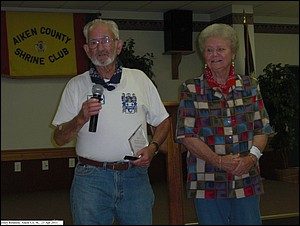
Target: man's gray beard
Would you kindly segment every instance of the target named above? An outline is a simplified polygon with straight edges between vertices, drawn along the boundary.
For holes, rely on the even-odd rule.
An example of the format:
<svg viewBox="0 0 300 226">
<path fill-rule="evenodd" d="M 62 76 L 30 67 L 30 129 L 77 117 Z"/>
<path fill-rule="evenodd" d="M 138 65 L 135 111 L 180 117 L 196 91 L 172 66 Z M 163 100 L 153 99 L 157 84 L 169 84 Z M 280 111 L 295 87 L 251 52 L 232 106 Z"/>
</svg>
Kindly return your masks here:
<svg viewBox="0 0 300 226">
<path fill-rule="evenodd" d="M 103 63 L 99 61 L 96 59 L 92 59 L 90 58 L 92 62 L 95 66 L 102 66 L 100 67 L 106 66 L 112 63 L 114 59 L 113 58 L 109 58 L 104 62 Z"/>
<path fill-rule="evenodd" d="M 99 62 L 96 57 L 94 60 L 91 56 L 89 57 L 92 62 L 95 66 L 102 66 L 100 67 L 106 66 L 110 64 L 114 61 L 117 56 L 116 50 L 117 52 L 117 47 L 115 47 L 113 55 L 107 59 L 104 63 Z"/>
</svg>

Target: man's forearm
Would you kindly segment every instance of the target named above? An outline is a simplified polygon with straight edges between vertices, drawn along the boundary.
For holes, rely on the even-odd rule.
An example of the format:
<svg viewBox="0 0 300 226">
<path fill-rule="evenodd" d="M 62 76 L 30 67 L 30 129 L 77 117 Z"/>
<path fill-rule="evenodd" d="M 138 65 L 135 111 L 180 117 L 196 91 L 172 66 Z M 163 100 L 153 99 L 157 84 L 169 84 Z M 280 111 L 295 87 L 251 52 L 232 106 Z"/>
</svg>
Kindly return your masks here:
<svg viewBox="0 0 300 226">
<path fill-rule="evenodd" d="M 167 137 L 170 130 L 170 119 L 168 118 L 162 122 L 155 128 L 153 128 L 153 135 L 152 140 L 160 146 L 165 140 Z"/>
<path fill-rule="evenodd" d="M 84 123 L 81 123 L 77 116 L 70 121 L 57 126 L 54 132 L 54 139 L 56 143 L 56 144 L 60 146 L 70 142 L 71 141 L 76 138 L 79 131 L 82 127 L 83 127 Z"/>
</svg>

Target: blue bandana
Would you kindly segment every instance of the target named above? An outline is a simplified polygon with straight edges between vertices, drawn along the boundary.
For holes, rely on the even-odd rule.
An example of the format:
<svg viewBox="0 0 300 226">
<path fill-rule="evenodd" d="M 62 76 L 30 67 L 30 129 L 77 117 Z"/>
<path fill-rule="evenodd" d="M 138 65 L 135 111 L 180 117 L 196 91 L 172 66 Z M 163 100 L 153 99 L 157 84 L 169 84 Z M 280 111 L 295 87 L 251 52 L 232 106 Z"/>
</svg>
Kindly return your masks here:
<svg viewBox="0 0 300 226">
<path fill-rule="evenodd" d="M 104 80 L 97 70 L 96 71 L 95 65 L 92 65 L 90 68 L 89 72 L 92 82 L 101 85 L 109 91 L 114 90 L 115 88 L 115 86 L 110 84 L 116 84 L 120 83 L 122 72 L 122 64 L 120 60 L 118 59 L 117 58 L 116 65 L 116 71 L 108 82 L 105 82 Z"/>
</svg>

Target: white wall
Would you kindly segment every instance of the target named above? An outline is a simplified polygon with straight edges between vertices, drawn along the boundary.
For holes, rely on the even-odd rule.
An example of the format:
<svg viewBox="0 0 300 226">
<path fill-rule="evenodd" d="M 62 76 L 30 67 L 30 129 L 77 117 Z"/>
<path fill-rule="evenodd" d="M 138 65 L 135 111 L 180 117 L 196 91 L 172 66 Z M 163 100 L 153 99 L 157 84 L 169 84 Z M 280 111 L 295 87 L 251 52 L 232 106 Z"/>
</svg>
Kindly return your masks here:
<svg viewBox="0 0 300 226">
<path fill-rule="evenodd" d="M 59 78 L 53 79 L 16 79 L 2 78 L 1 76 L 1 150 L 28 149 L 53 147 L 51 135 L 54 129 L 49 126 L 54 115 L 62 90 L 68 79 Z"/>
<path fill-rule="evenodd" d="M 257 75 L 263 74 L 263 69 L 270 63 L 278 63 L 294 65 L 299 65 L 299 35 L 291 34 L 255 34 L 256 66 L 257 71 Z"/>
</svg>

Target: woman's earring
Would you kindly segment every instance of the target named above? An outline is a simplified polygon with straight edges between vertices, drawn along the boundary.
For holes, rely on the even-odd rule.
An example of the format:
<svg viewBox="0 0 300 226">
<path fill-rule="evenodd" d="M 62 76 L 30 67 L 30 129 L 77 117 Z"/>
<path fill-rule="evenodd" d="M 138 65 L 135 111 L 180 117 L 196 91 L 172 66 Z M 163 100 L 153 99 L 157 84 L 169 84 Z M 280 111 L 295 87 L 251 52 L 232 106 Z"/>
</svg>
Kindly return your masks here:
<svg viewBox="0 0 300 226">
<path fill-rule="evenodd" d="M 231 63 L 233 68 L 235 65 L 234 60 L 233 59 Z"/>
<path fill-rule="evenodd" d="M 207 68 L 207 64 L 205 62 L 204 66 L 205 70 Z"/>
</svg>

